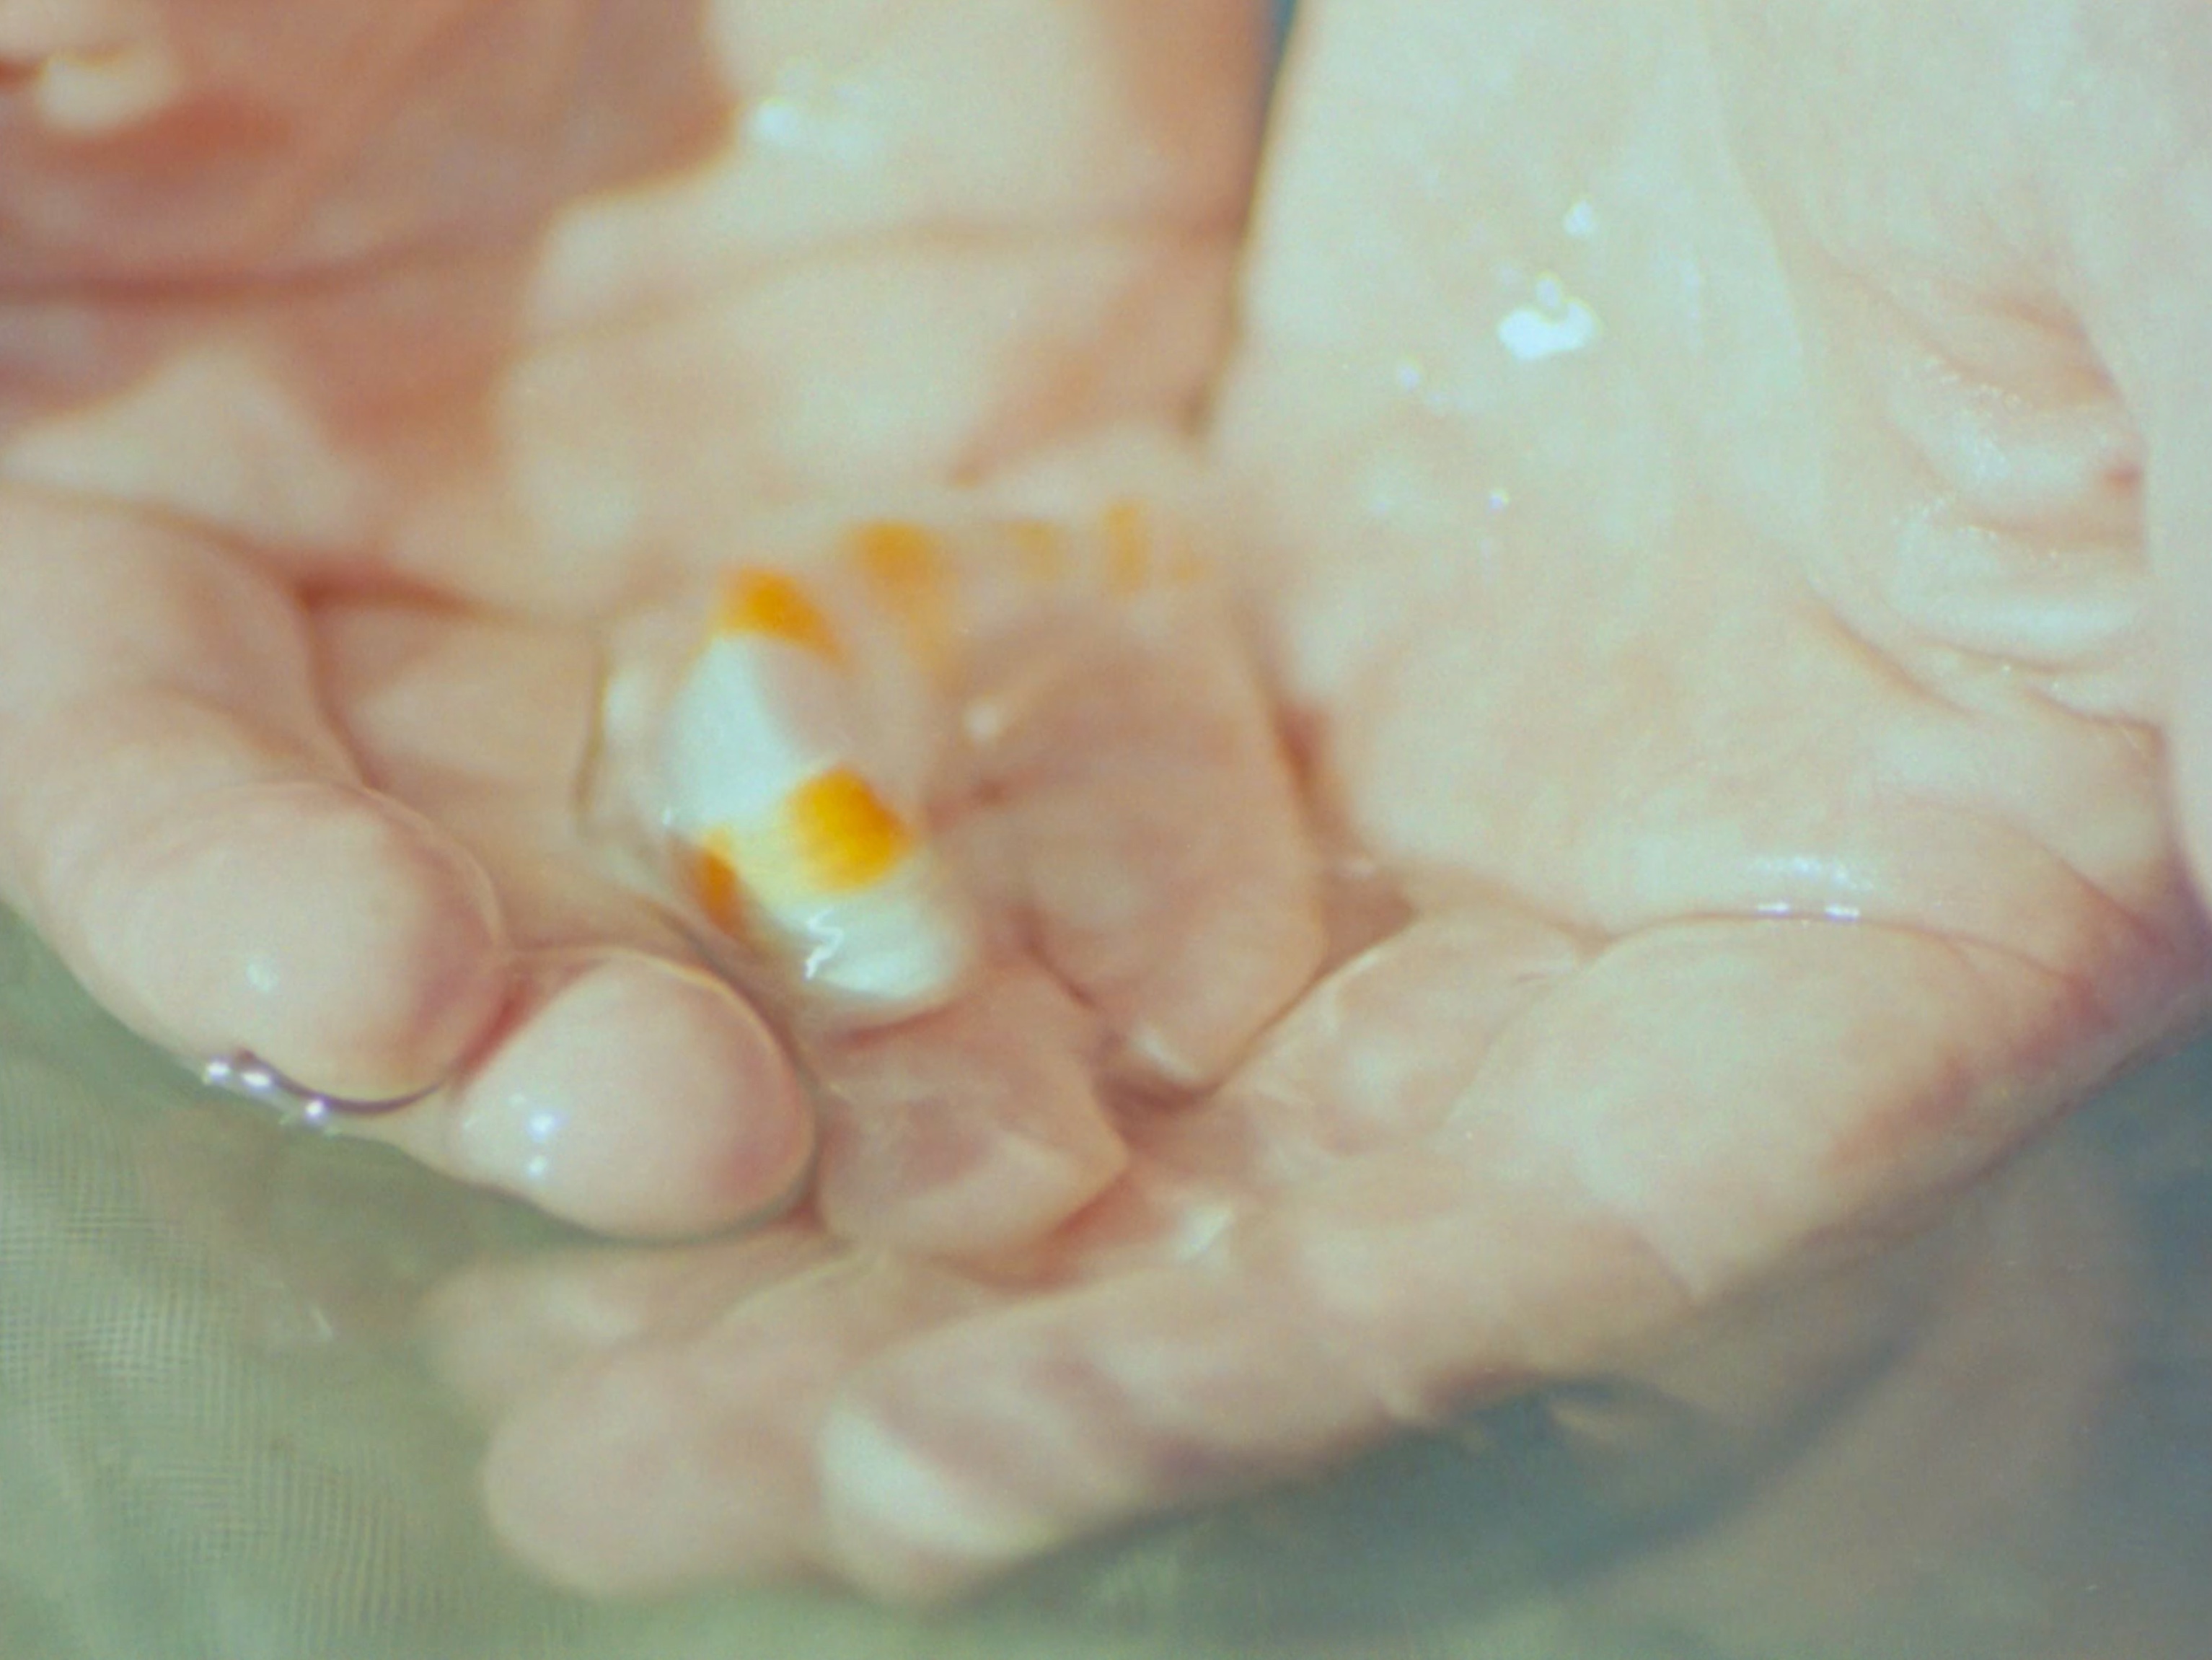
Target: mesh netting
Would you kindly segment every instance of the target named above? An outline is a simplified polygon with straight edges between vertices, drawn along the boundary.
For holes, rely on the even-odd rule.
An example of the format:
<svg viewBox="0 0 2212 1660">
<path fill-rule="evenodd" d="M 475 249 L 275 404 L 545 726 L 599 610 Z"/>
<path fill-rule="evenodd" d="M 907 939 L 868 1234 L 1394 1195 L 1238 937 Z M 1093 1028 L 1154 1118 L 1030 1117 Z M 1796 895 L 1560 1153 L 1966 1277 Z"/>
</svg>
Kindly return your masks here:
<svg viewBox="0 0 2212 1660">
<path fill-rule="evenodd" d="M 1929 1347 L 1926 1266 L 1959 1250 L 1923 1242 L 1853 1304 L 1869 1335 L 1771 1410 L 1733 1412 L 1735 1383 L 1700 1403 L 1658 1386 L 1590 1383 L 1501 1408 L 1313 1484 L 1081 1552 L 958 1614 L 918 1620 L 814 1595 L 743 1593 L 635 1608 L 599 1608 L 539 1590 L 505 1563 L 477 1519 L 474 1429 L 432 1382 L 412 1336 L 420 1298 L 460 1264 L 558 1237 L 518 1207 L 459 1190 L 374 1147 L 276 1132 L 234 1104 L 213 1100 L 93 1009 L 21 929 L 0 926 L 0 1655 L 9 1660 L 345 1660 L 345 1657 L 684 1656 L 1280 1655 L 1669 1657 L 1757 1651 L 1730 1633 L 1729 1608 L 1762 1602 L 1736 1520 L 1818 1474 L 1828 1444 L 1872 1468 L 1899 1394 L 1883 1382 Z M 2007 1341 L 2081 1345 L 2081 1307 L 2112 1310 L 2094 1413 L 2066 1395 L 2068 1457 L 1942 1566 L 1795 1652 L 2059 1655 L 2066 1632 L 2125 1615 L 2133 1656 L 2181 1653 L 2204 1593 L 2188 1562 L 2212 1529 L 2212 1322 L 2202 1311 L 2212 1256 L 2212 1117 L 2198 1104 L 2212 1060 L 2197 1052 L 2137 1079 L 2075 1130 L 1983 1252 L 1997 1271 L 2054 1250 L 2067 1291 L 2044 1297 L 1977 1290 L 1975 1308 L 2009 1307 Z M 2125 1223 L 2086 1228 L 2078 1191 L 2052 1223 L 2050 1170 L 2087 1165 Z M 1991 1434 L 1973 1368 L 1954 1359 L 1936 1414 Z M 1810 1293 L 1778 1323 L 1834 1333 L 1832 1306 Z M 1692 1584 L 1723 1616 L 1703 1620 L 1669 1592 Z M 1771 1392 L 1776 1364 L 1728 1362 Z"/>
</svg>

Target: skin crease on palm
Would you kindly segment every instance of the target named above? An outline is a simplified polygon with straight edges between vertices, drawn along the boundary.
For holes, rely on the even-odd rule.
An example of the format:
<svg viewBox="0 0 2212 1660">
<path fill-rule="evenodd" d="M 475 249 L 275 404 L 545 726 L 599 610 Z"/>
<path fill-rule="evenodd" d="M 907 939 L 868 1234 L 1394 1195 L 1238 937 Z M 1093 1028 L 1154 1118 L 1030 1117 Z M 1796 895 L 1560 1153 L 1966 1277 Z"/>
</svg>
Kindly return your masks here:
<svg viewBox="0 0 2212 1660">
<path fill-rule="evenodd" d="M 2212 25 L 2192 6 L 1316 3 L 1305 9 L 1241 258 L 1260 18 L 1226 0 L 613 6 L 474 3 L 307 9 L 237 0 L 105 11 L 0 0 L 0 57 L 164 41 L 160 109 L 9 101 L 0 220 L 0 879 L 111 1007 L 184 1054 L 246 1042 L 325 1087 L 368 1096 L 460 1080 L 384 1131 L 431 1162 L 613 1231 L 698 1231 L 772 1203 L 808 1155 L 800 1097 L 766 1030 L 577 844 L 572 819 L 605 617 L 720 557 L 767 508 L 962 488 L 1052 505 L 1199 473 L 1325 841 L 1404 902 L 1394 933 L 1291 1004 L 1319 950 L 1307 841 L 1233 645 L 1204 617 L 1133 674 L 1126 638 L 1074 654 L 952 834 L 1038 872 L 1004 904 L 1029 922 L 978 996 L 932 1024 L 817 1057 L 868 1110 L 827 1112 L 811 1207 L 734 1241 L 540 1259 L 456 1285 L 434 1323 L 448 1368 L 495 1424 L 487 1495 L 510 1541 L 550 1573 L 603 1590 L 805 1571 L 901 1596 L 946 1591 L 1083 1533 L 1328 1459 L 1493 1391 L 1604 1363 L 1745 1291 L 1888 1238 L 2202 1009 L 2205 946 L 2167 796 L 2201 834 L 2207 711 L 2203 374 L 2212 360 L 2203 104 Z M 1197 984 L 1221 987 L 1171 1071 L 1225 1079 L 1173 1108 L 1097 1105 Z M 1115 928 L 1054 873 L 1090 860 L 1136 897 Z M 531 1140 L 550 1113 L 564 1137 L 550 1179 Z"/>
</svg>

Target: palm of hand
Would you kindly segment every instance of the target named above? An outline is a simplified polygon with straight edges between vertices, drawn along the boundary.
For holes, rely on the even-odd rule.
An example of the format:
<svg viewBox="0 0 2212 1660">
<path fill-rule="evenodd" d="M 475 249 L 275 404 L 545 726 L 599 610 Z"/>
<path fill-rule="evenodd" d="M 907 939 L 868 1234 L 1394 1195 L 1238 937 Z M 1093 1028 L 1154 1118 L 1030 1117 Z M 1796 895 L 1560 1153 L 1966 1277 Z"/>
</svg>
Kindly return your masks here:
<svg viewBox="0 0 2212 1660">
<path fill-rule="evenodd" d="M 508 1408 L 491 1490 L 517 1537 L 563 1572 L 608 1584 L 809 1562 L 895 1590 L 954 1584 L 1087 1528 L 1319 1456 L 1506 1382 L 1587 1365 L 1789 1263 L 1843 1248 L 1986 1167 L 2120 1061 L 2202 1006 L 2203 942 L 2164 810 L 2141 476 L 2159 464 L 2090 349 L 2011 233 L 1922 242 L 1916 228 L 1946 198 L 2007 199 L 2000 119 L 1974 104 L 1973 40 L 1896 43 L 1962 66 L 1957 109 L 1878 104 L 1879 86 L 1805 70 L 1802 109 L 1756 90 L 1790 50 L 1640 12 L 1608 32 L 1404 5 L 1316 12 L 1249 271 L 1248 331 L 1221 401 L 1217 451 L 1253 509 L 1255 603 L 1323 810 L 1411 900 L 1414 921 L 1304 999 L 1203 1107 L 1129 1125 L 1133 1162 L 1114 1193 L 1038 1253 L 980 1277 L 796 1247 L 789 1233 L 653 1267 L 585 1264 L 486 1281 L 514 1302 L 461 1344 L 463 1369 Z M 1875 147 L 1810 154 L 1789 122 L 1960 123 L 1924 198 L 1874 200 Z M 517 1353 L 567 1375 L 548 1389 L 521 1386 Z"/>
<path fill-rule="evenodd" d="M 455 1364 L 503 1416 L 491 1493 L 519 1542 L 567 1575 L 605 1584 L 811 1563 L 892 1590 L 954 1582 L 1104 1522 L 1337 1450 L 1489 1386 L 1580 1365 L 1977 1172 L 2124 1055 L 2177 1025 L 2201 994 L 2201 950 L 2162 810 L 2135 471 L 2149 465 L 2076 330 L 2019 324 L 2040 272 L 1990 246 L 1872 234 L 1929 205 L 1864 198 L 1881 158 L 1841 146 L 1797 169 L 1760 73 L 1846 123 L 1866 88 L 1781 75 L 1774 47 L 1705 40 L 1642 9 L 1593 46 L 1477 9 L 1402 5 L 1318 10 L 1250 271 L 1250 331 L 1225 380 L 1216 447 L 1252 510 L 1255 607 L 1323 808 L 1409 897 L 1416 920 L 1303 1001 L 1206 1104 L 1128 1124 L 1130 1167 L 1107 1198 L 1051 1239 L 964 1271 L 840 1243 L 805 1219 L 733 1244 L 489 1274 L 454 1298 Z M 1982 156 L 1957 151 L 1927 198 L 2003 198 Z M 671 494 L 713 523 L 715 489 L 693 478 Z M 1475 64 L 1511 67 L 1468 99 Z M 1981 43 L 1936 43 L 1960 69 Z"/>
</svg>

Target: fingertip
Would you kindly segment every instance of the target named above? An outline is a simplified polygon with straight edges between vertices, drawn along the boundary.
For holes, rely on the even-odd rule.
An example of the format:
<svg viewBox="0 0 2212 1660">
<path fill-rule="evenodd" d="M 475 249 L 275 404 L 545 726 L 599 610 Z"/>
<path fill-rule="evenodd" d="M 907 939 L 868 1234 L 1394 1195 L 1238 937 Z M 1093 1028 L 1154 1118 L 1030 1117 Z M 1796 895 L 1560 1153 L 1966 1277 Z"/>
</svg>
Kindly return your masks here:
<svg viewBox="0 0 2212 1660">
<path fill-rule="evenodd" d="M 945 1601 L 1024 1560 L 1042 1555 L 1065 1541 L 1065 1529 L 1049 1515 L 967 1480 L 891 1428 L 885 1419 L 865 1404 L 846 1402 L 833 1409 L 822 1430 L 819 1449 L 824 1538 L 839 1572 L 865 1592 L 895 1602 L 925 1603 Z"/>
<path fill-rule="evenodd" d="M 910 1098 L 834 1116 L 825 1134 L 823 1176 L 818 1198 L 824 1220 L 842 1237 L 941 1260 L 975 1260 L 1033 1243 L 1080 1212 L 1109 1186 L 1128 1164 L 1128 1148 L 1100 1117 L 1094 1128 L 1073 1127 L 1048 1141 L 1019 1134 L 961 1110 L 945 1114 L 942 1098 Z"/>
<path fill-rule="evenodd" d="M 762 1215 L 791 1196 L 804 1176 L 813 1148 L 812 1116 L 784 1049 L 760 1016 L 726 984 L 697 970 L 638 952 L 612 952 L 562 968 L 560 982 L 516 1019 L 512 1034 L 447 1103 L 424 1109 L 443 1122 L 401 1131 L 428 1157 L 473 1178 L 526 1197 L 552 1213 L 602 1232 L 636 1237 L 692 1236 Z"/>
<path fill-rule="evenodd" d="M 703 1529 L 684 1525 L 690 1505 L 666 1489 L 669 1481 L 683 1479 L 682 1463 L 669 1459 L 670 1420 L 680 1420 L 688 1403 L 669 1400 L 665 1388 L 641 1387 L 641 1363 L 616 1361 L 564 1378 L 555 1387 L 524 1401 L 492 1433 L 479 1477 L 488 1521 L 502 1544 L 527 1567 L 559 1585 L 591 1596 L 611 1596 L 668 1588 L 703 1572 L 712 1562 L 700 1559 Z M 639 1505 L 631 1497 L 641 1491 L 662 1501 Z"/>
<path fill-rule="evenodd" d="M 812 1481 L 800 1439 L 787 1437 L 741 1405 L 744 1382 L 692 1346 L 646 1345 L 612 1354 L 525 1400 L 493 1432 L 480 1476 L 490 1525 L 507 1548 L 532 1569 L 565 1587 L 597 1596 L 659 1595 L 728 1578 L 785 1577 L 807 1566 L 813 1547 Z"/>
<path fill-rule="evenodd" d="M 490 881 L 467 853 L 416 813 L 362 788 L 326 781 L 289 780 L 226 787 L 181 803 L 156 825 L 98 861 L 76 896 L 67 926 L 95 989 L 135 1025 L 184 1053 L 210 1055 L 245 1049 L 336 1095 L 380 1099 L 417 1092 L 452 1073 L 496 1017 L 504 997 L 507 950 Z"/>
<path fill-rule="evenodd" d="M 1073 1307 L 1064 1298 L 963 1323 L 888 1351 L 852 1377 L 830 1404 L 815 1438 L 823 1547 L 839 1573 L 875 1595 L 902 1601 L 939 1601 L 1082 1537 L 1158 1507 L 1170 1497 L 1166 1484 L 1188 1481 L 1182 1461 L 1206 1456 L 1194 1440 L 1154 1441 L 1142 1406 L 1066 1320 Z M 1145 1359 L 1173 1373 L 1182 1360 L 1172 1347 L 1146 1341 Z M 1095 1288 L 1074 1297 L 1112 1316 L 1118 1295 Z"/>
<path fill-rule="evenodd" d="M 1360 1366 L 1326 1358 L 1285 1314 L 1296 1300 L 1279 1286 L 1278 1262 L 1227 1262 L 1217 1250 L 1167 1268 L 1099 1280 L 944 1327 L 880 1354 L 840 1393 L 817 1436 L 824 1539 L 838 1571 L 880 1594 L 922 1598 L 948 1595 L 1086 1536 L 1341 1456 L 1384 1426 L 1356 1379 Z"/>
<path fill-rule="evenodd" d="M 1325 961 L 1328 935 L 1317 894 L 1299 881 L 1286 879 L 1257 892 L 1226 892 L 1216 910 L 1198 919 L 1121 998 L 1120 1039 L 1113 1061 L 1117 1075 L 1139 1088 L 1187 1098 L 1218 1081 L 1244 1055 L 1256 1037 L 1313 984 Z"/>
<path fill-rule="evenodd" d="M 1098 1098 L 1089 1060 L 1096 1023 L 1040 974 L 1002 970 L 953 1006 L 902 1027 L 827 1046 L 817 1059 L 825 1103 L 817 1198 L 825 1221 L 842 1237 L 939 1258 L 972 1259 L 1039 1239 L 1098 1197 L 1126 1169 L 1130 1150 Z"/>
<path fill-rule="evenodd" d="M 431 1365 L 468 1405 L 486 1417 L 517 1408 L 556 1379 L 580 1373 L 617 1352 L 650 1343 L 678 1344 L 708 1329 L 760 1287 L 805 1274 L 830 1258 L 836 1247 L 812 1228 L 793 1225 L 692 1244 L 624 1248 L 594 1243 L 568 1250 L 532 1250 L 519 1256 L 488 1258 L 463 1269 L 426 1296 L 415 1323 Z"/>
</svg>

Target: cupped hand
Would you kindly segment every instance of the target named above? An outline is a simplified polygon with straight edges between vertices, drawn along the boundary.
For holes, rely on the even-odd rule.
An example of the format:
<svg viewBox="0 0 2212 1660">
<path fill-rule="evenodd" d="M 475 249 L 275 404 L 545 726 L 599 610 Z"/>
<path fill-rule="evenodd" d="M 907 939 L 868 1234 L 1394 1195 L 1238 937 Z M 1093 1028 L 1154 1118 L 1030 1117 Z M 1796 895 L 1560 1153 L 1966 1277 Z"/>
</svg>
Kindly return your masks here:
<svg viewBox="0 0 2212 1660">
<path fill-rule="evenodd" d="M 441 1304 L 444 1353 L 497 1424 L 488 1491 L 507 1536 L 553 1573 L 601 1590 L 798 1570 L 903 1596 L 954 1589 L 1085 1533 L 1306 1467 L 1515 1385 L 1607 1364 L 1748 1288 L 1892 1237 L 2204 1007 L 2206 942 L 2167 797 L 2170 739 L 2185 823 L 2203 840 L 2205 376 L 2212 372 L 2212 232 L 2202 177 L 2212 27 L 2193 8 L 1570 6 L 1322 0 L 1304 9 L 1249 253 L 1242 337 L 1219 383 L 1212 453 L 1243 501 L 1244 587 L 1322 824 L 1403 915 L 1292 1008 L 1219 1088 L 1181 1110 L 1127 1111 L 1128 1169 L 1099 1201 L 1046 1237 L 957 1268 L 800 1219 L 749 1239 L 653 1256 L 595 1254 L 480 1271 Z"/>
<path fill-rule="evenodd" d="M 794 499 L 869 501 L 969 483 L 1014 455 L 1131 418 L 1170 419 L 1198 394 L 1216 349 L 1255 126 L 1261 23 L 1241 4 L 1082 3 L 1027 9 L 448 0 L 301 9 L 280 0 L 86 4 L 0 9 L 0 886 L 116 1014 L 191 1062 L 246 1051 L 311 1089 L 359 1101 L 425 1098 L 362 1125 L 444 1169 L 613 1232 L 708 1231 L 787 1199 L 816 1152 L 817 1120 L 782 1043 L 659 908 L 615 880 L 577 818 L 614 619 L 747 552 L 750 526 Z M 1308 973 L 1316 946 L 1309 860 L 1249 669 L 1228 664 L 1105 721 L 1077 674 L 1030 732 L 1091 712 L 1095 752 L 982 780 L 1043 821 L 1091 799 L 1072 840 L 1103 869 L 1178 849 L 1182 863 L 1131 896 L 1148 956 L 1100 944 L 1130 921 L 1006 892 L 1042 944 L 1003 955 L 976 996 L 922 1030 L 835 1057 L 871 1111 L 828 1124 L 822 1189 L 896 1240 L 955 1247 L 1056 1221 L 1115 1175 L 1124 1153 L 1095 1096 L 1091 1061 L 1166 1022 L 1200 1068 L 1217 1068 Z M 1218 803 L 1110 783 L 1143 720 L 1273 800 L 1275 865 L 1224 837 Z M 902 1117 L 948 1094 L 929 1183 L 895 1156 Z M 1187 902 L 1231 854 L 1241 901 L 1205 915 Z"/>
</svg>

